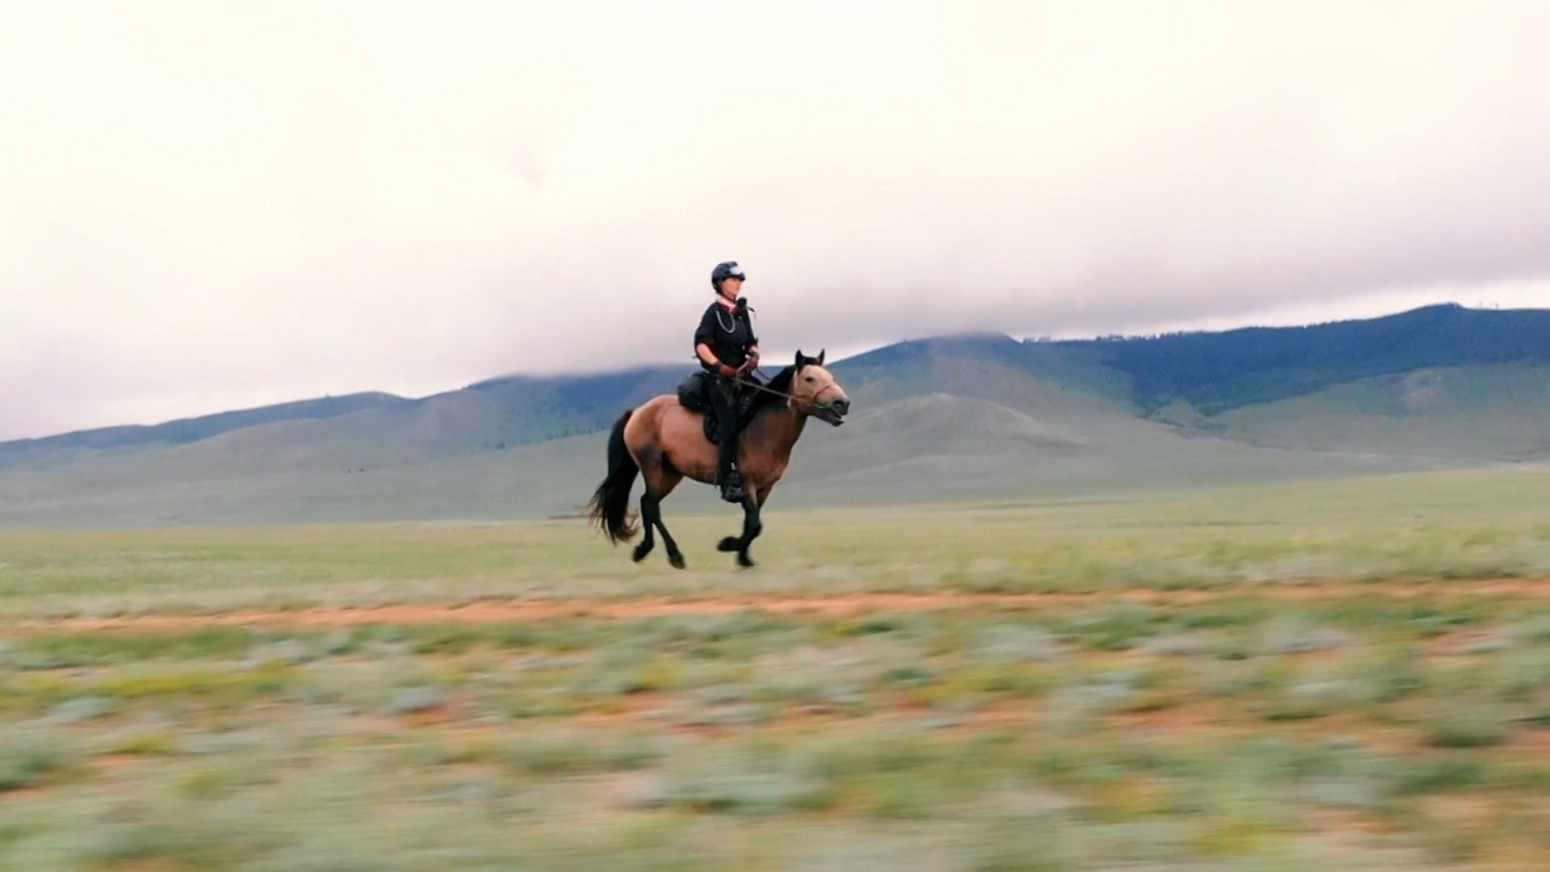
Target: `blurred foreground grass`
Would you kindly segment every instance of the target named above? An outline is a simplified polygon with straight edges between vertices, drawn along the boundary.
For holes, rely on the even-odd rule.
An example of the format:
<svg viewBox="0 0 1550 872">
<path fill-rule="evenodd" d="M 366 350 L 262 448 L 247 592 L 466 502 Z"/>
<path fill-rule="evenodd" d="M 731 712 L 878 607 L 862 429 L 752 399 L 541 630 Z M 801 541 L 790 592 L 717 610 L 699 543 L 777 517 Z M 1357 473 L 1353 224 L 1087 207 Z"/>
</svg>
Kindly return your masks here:
<svg viewBox="0 0 1550 872">
<path fill-rule="evenodd" d="M 759 570 L 734 574 L 708 546 L 731 522 L 690 518 L 675 523 L 695 569 L 640 568 L 571 524 L 0 534 L 0 869 L 210 870 L 964 870 L 1543 869 L 1550 847 L 1550 598 L 1535 579 L 1550 574 L 1550 477 L 1524 471 L 1315 485 L 1168 502 L 772 516 Z M 1165 593 L 1146 603 L 1099 597 L 842 617 L 757 614 L 327 627 L 178 625 L 81 631 L 45 619 L 73 614 L 176 613 L 409 602 L 454 605 L 481 598 L 796 595 L 874 591 L 1118 591 L 1212 588 L 1209 600 Z M 1326 584 L 1319 599 L 1286 595 L 1308 579 Z M 1476 586 L 1471 579 L 1515 577 L 1520 586 Z"/>
</svg>

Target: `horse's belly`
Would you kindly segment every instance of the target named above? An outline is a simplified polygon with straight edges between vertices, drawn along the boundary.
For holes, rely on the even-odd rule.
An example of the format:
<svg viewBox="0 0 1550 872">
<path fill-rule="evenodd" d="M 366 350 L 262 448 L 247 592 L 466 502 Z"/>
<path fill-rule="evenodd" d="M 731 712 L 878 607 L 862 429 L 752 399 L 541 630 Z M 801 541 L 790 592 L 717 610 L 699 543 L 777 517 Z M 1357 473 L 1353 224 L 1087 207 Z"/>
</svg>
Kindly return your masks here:
<svg viewBox="0 0 1550 872">
<path fill-rule="evenodd" d="M 702 415 L 692 412 L 675 403 L 664 411 L 660 422 L 661 440 L 667 463 L 674 469 L 688 477 L 703 482 L 714 482 L 717 475 L 718 453 L 717 447 L 705 438 Z"/>
</svg>

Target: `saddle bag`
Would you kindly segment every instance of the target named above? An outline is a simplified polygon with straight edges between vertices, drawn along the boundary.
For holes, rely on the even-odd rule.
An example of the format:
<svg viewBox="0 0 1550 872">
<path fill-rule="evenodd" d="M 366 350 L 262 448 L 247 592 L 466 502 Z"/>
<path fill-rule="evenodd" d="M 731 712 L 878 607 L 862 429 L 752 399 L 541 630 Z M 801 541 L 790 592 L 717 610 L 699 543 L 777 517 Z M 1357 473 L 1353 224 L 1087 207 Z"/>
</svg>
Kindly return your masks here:
<svg viewBox="0 0 1550 872">
<path fill-rule="evenodd" d="M 694 412 L 705 413 L 708 409 L 707 387 L 705 380 L 708 374 L 702 371 L 692 373 L 683 380 L 678 387 L 677 393 L 680 404 L 684 407 Z"/>
</svg>

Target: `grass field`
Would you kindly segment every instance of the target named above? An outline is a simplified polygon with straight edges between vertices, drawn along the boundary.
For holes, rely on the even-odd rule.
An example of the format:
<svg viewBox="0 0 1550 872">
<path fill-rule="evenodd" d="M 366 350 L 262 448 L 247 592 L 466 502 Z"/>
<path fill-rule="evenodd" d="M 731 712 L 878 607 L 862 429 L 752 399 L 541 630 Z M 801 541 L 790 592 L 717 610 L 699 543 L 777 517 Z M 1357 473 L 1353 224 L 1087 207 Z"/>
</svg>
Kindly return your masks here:
<svg viewBox="0 0 1550 872">
<path fill-rule="evenodd" d="M 710 544 L 736 526 L 732 517 L 668 519 L 691 561 L 687 573 L 668 570 L 660 552 L 639 567 L 576 522 L 0 534 L 0 868 L 35 870 L 608 870 L 1545 869 L 1550 855 L 1550 522 L 1550 471 L 1524 468 L 1248 490 L 1183 500 L 771 514 L 752 571 L 738 572 Z"/>
</svg>

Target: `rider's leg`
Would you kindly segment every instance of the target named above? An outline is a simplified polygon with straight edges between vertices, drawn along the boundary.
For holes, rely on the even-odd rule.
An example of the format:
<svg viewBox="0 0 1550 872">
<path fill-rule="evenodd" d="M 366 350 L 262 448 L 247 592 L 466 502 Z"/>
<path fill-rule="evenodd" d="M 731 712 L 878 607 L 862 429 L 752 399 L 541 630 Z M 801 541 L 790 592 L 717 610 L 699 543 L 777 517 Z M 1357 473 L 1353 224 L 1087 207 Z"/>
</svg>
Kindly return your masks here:
<svg viewBox="0 0 1550 872">
<path fill-rule="evenodd" d="M 744 495 L 740 472 L 737 466 L 737 440 L 735 396 L 732 383 L 726 379 L 716 378 L 712 381 L 710 392 L 712 411 L 715 416 L 719 456 L 718 477 L 724 499 L 730 502 L 740 502 Z"/>
</svg>

